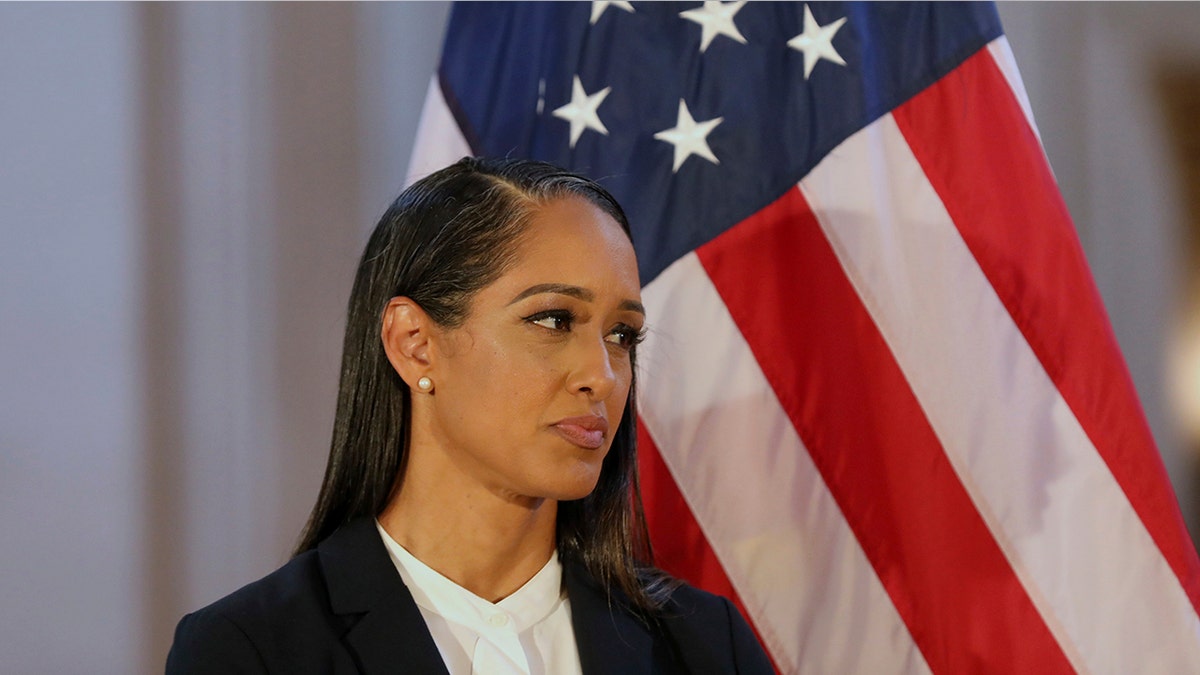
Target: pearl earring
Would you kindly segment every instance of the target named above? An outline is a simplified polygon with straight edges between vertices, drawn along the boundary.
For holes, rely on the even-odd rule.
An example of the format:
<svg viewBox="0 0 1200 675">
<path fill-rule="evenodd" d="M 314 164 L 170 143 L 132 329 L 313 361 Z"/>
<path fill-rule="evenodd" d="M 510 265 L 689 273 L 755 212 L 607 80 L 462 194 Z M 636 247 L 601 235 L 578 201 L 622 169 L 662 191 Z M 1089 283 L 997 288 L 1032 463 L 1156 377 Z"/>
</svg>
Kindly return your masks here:
<svg viewBox="0 0 1200 675">
<path fill-rule="evenodd" d="M 422 376 L 417 382 L 417 386 L 420 390 L 424 392 L 428 392 L 432 390 L 433 384 L 432 380 L 426 376 Z"/>
</svg>

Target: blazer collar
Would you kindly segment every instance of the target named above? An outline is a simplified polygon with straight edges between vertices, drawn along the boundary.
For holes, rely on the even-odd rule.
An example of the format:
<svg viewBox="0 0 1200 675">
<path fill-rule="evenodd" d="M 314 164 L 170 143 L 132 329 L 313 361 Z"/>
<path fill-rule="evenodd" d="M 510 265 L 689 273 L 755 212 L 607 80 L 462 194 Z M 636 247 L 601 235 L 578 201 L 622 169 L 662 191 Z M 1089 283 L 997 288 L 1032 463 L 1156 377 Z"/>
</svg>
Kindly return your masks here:
<svg viewBox="0 0 1200 675">
<path fill-rule="evenodd" d="M 344 616 L 352 622 L 343 639 L 362 671 L 368 675 L 380 675 L 399 671 L 448 675 L 447 669 L 419 609 L 390 559 L 372 518 L 362 518 L 345 525 L 317 546 L 333 613 Z M 615 590 L 611 597 L 592 578 L 581 565 L 564 561 L 563 581 L 570 602 L 572 623 L 584 675 L 619 673 L 623 675 L 647 675 L 672 672 L 677 660 L 671 650 L 672 641 L 635 617 L 623 595 Z"/>
<path fill-rule="evenodd" d="M 362 671 L 368 675 L 390 673 L 399 671 L 448 675 L 444 662 L 418 608 L 391 561 L 371 517 L 348 523 L 318 545 L 318 551 L 328 590 L 332 611 L 339 615 L 361 615 L 342 638 Z"/>
</svg>

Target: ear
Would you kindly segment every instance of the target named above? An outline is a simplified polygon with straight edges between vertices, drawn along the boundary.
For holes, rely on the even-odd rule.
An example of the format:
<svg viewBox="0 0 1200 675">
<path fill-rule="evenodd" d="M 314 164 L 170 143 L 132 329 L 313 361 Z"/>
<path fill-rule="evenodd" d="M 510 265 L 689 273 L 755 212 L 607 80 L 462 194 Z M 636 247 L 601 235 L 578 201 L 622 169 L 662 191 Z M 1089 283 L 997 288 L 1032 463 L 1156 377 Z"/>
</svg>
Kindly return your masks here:
<svg viewBox="0 0 1200 675">
<path fill-rule="evenodd" d="M 409 298 L 401 296 L 390 299 L 384 311 L 381 332 L 381 337 L 385 353 L 390 363 L 400 376 L 412 389 L 416 390 L 417 381 L 430 370 L 430 340 L 435 324 L 422 308 Z"/>
</svg>

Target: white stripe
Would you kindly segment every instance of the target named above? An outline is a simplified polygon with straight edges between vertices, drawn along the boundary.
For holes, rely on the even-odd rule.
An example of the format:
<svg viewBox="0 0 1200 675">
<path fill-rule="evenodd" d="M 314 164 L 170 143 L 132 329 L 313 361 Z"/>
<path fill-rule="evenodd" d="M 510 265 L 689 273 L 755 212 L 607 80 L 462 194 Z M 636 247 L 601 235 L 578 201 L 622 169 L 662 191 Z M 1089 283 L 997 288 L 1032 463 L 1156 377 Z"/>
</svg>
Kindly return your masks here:
<svg viewBox="0 0 1200 675">
<path fill-rule="evenodd" d="M 1200 673 L 1200 621 L 1168 564 L 978 266 L 904 140 L 891 114 L 839 145 L 800 185 L 849 277 L 889 345 L 963 483 L 1034 602 L 1075 667 L 1083 672 Z M 1039 223 L 1014 223 L 1013 227 L 1038 227 Z"/>
<path fill-rule="evenodd" d="M 417 134 L 405 184 L 410 185 L 417 180 L 462 158 L 473 154 L 445 101 L 436 74 L 431 80 L 421 115 Z"/>
<path fill-rule="evenodd" d="M 777 663 L 786 672 L 823 673 L 929 673 L 929 669 L 744 340 L 694 253 L 671 265 L 642 292 L 652 329 L 639 351 L 640 413 L 689 505 Z"/>
<path fill-rule="evenodd" d="M 1014 56 L 1006 36 L 1002 36 L 989 43 L 988 49 L 992 58 L 1005 78 L 1020 106 L 1030 127 L 1041 142 L 1040 133 L 1034 119 L 1030 102 L 1028 97 Z"/>
</svg>

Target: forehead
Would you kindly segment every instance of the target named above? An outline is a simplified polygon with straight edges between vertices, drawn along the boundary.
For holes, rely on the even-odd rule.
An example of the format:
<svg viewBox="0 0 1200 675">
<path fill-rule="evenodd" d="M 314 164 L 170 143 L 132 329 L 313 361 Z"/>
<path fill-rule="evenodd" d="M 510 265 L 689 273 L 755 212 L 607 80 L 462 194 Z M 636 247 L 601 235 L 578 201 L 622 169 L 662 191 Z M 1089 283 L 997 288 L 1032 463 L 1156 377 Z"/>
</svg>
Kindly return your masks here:
<svg viewBox="0 0 1200 675">
<path fill-rule="evenodd" d="M 517 246 L 515 264 L 497 281 L 506 281 L 516 285 L 523 283 L 564 283 L 586 287 L 598 292 L 608 290 L 623 293 L 626 299 L 638 298 L 640 288 L 636 258 L 628 237 L 614 218 L 584 198 L 569 196 L 550 201 L 536 207 Z"/>
</svg>

